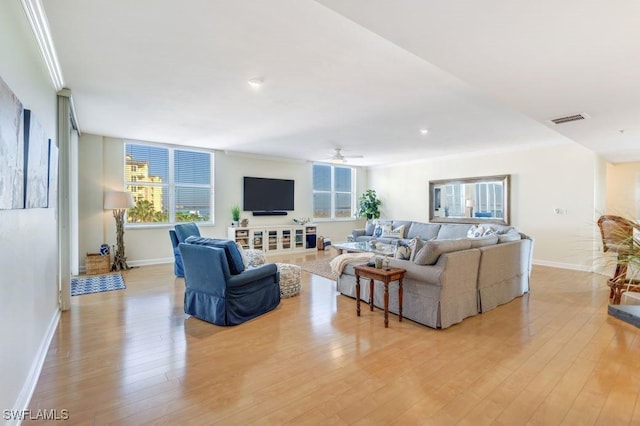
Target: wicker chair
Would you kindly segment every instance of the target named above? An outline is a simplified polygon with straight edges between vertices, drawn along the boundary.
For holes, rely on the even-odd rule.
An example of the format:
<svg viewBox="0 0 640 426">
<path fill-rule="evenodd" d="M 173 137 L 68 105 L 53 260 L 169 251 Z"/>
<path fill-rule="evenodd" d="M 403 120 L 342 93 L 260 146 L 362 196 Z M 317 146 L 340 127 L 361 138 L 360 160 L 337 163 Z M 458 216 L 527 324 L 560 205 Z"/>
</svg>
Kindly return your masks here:
<svg viewBox="0 0 640 426">
<path fill-rule="evenodd" d="M 603 215 L 598 220 L 598 225 L 602 239 L 604 252 L 611 252 L 617 254 L 617 259 L 616 268 L 613 277 L 607 281 L 611 289 L 609 297 L 612 304 L 619 304 L 622 294 L 626 291 L 633 291 L 640 292 L 640 282 L 627 279 L 627 275 L 629 262 L 629 256 L 636 252 L 640 253 L 634 240 L 634 229 L 640 230 L 640 225 L 622 217 L 610 215 Z"/>
</svg>

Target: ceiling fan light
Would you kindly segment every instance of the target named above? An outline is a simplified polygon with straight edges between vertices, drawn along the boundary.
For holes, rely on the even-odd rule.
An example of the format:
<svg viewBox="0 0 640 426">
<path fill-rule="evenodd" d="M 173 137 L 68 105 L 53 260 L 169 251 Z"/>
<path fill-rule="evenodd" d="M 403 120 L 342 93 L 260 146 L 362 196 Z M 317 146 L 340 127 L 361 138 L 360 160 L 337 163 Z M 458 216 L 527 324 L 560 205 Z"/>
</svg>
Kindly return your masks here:
<svg viewBox="0 0 640 426">
<path fill-rule="evenodd" d="M 331 158 L 331 163 L 334 164 L 344 164 L 345 162 L 344 158 L 333 158 L 332 160 Z"/>
</svg>

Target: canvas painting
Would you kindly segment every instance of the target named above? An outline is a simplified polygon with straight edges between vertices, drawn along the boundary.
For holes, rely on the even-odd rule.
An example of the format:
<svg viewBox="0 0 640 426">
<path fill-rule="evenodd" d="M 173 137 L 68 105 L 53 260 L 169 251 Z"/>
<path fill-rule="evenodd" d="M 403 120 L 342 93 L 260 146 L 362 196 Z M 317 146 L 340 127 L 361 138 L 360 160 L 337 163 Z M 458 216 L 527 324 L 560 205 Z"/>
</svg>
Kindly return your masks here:
<svg viewBox="0 0 640 426">
<path fill-rule="evenodd" d="M 24 185 L 23 172 L 24 168 L 23 129 L 23 108 L 21 103 L 4 81 L 0 78 L 0 193 L 0 209 L 19 209 L 24 208 Z"/>
<path fill-rule="evenodd" d="M 58 172 L 58 148 L 54 142 L 49 138 L 49 161 L 48 194 L 48 201 L 47 206 L 50 208 L 55 208 L 57 204 L 57 200 Z"/>
<path fill-rule="evenodd" d="M 24 115 L 25 163 L 25 208 L 46 208 L 49 193 L 48 189 L 49 173 L 49 140 L 42 126 L 37 120 L 30 110 L 24 109 Z"/>
</svg>

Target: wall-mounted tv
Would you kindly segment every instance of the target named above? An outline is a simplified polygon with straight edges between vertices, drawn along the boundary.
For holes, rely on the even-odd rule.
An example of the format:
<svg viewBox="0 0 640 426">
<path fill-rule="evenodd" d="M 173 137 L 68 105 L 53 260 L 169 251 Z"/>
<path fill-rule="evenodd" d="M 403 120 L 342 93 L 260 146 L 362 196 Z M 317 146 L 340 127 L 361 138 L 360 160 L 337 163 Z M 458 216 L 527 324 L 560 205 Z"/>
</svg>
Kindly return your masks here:
<svg viewBox="0 0 640 426">
<path fill-rule="evenodd" d="M 262 212 L 277 214 L 277 212 L 294 211 L 294 180 L 248 177 L 244 177 L 244 184 L 243 207 L 243 211 Z"/>
</svg>

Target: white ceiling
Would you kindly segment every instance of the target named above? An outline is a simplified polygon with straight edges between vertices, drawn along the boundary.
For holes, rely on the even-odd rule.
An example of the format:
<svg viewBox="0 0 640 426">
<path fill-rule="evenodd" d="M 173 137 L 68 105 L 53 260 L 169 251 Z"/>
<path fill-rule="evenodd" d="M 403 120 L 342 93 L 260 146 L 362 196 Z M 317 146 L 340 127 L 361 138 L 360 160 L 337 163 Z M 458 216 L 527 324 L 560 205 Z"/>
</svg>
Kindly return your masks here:
<svg viewBox="0 0 640 426">
<path fill-rule="evenodd" d="M 426 0 L 192 0 L 179 2 L 164 0 L 43 0 L 66 84 L 72 91 L 82 131 L 102 135 L 308 160 L 326 160 L 338 146 L 344 155 L 363 154 L 365 158 L 348 161 L 356 165 L 375 165 L 489 150 L 506 150 L 576 141 L 614 162 L 640 161 L 640 2 L 633 0 L 586 1 Z M 557 126 L 547 122 L 552 117 L 586 112 L 590 119 Z M 246 80 L 257 77 L 265 79 L 261 89 L 251 89 Z M 420 134 L 421 127 L 430 129 L 426 136 Z"/>
</svg>

